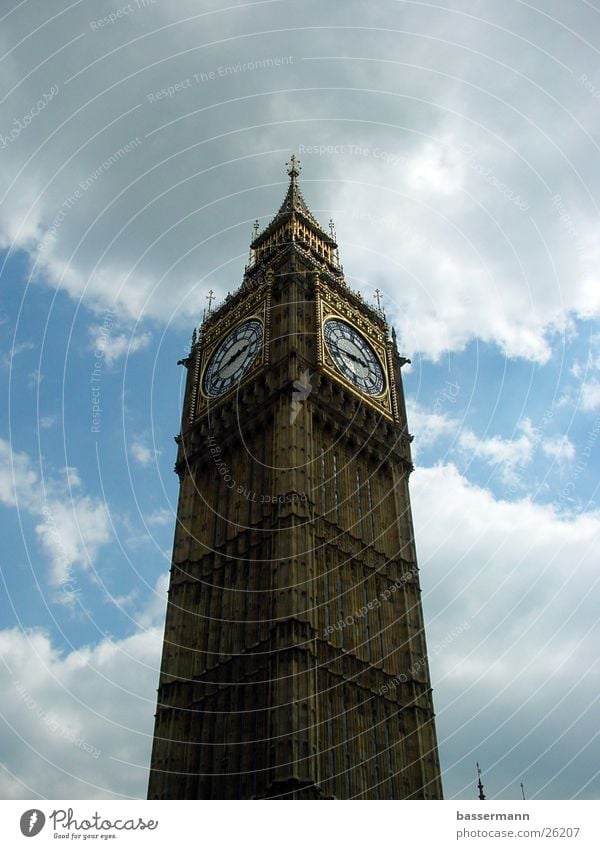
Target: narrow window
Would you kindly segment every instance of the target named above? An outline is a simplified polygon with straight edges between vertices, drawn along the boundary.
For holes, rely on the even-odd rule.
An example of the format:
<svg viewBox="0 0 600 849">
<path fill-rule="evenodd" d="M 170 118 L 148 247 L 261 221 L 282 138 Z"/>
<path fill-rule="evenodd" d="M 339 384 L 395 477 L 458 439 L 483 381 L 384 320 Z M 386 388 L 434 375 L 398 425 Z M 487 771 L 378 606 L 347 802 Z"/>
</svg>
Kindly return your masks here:
<svg viewBox="0 0 600 849">
<path fill-rule="evenodd" d="M 325 564 L 325 626 L 327 630 L 329 629 L 331 616 L 330 615 L 331 589 L 330 584 L 330 573 L 331 563 L 327 557 Z"/>
<path fill-rule="evenodd" d="M 337 456 L 334 452 L 333 457 L 333 477 L 334 495 L 335 517 L 336 524 L 340 525 L 339 524 L 340 518 L 339 503 L 338 480 Z"/>
<path fill-rule="evenodd" d="M 375 526 L 373 506 L 372 497 L 371 484 L 370 477 L 367 477 L 367 485 L 368 507 L 369 515 L 370 519 L 371 535 L 371 542 L 375 543 Z"/>
<path fill-rule="evenodd" d="M 340 614 L 339 617 L 339 622 L 340 644 L 343 649 L 344 646 L 344 630 L 345 626 L 344 619 L 343 596 L 343 587 L 340 567 L 338 565 L 338 587 L 339 609 Z"/>
<path fill-rule="evenodd" d="M 350 748 L 349 737 L 348 720 L 346 707 L 344 704 L 343 717 L 344 741 L 343 749 L 344 751 L 344 768 L 346 792 L 346 798 L 351 799 L 350 780 Z"/>
<path fill-rule="evenodd" d="M 378 629 L 379 649 L 379 661 L 383 663 L 385 652 L 384 653 L 383 633 L 383 621 L 381 609 L 381 604 L 377 608 Z"/>
<path fill-rule="evenodd" d="M 371 632 L 369 618 L 369 611 L 368 606 L 369 602 L 366 582 L 363 582 L 363 591 L 364 605 L 366 609 L 365 620 L 366 625 L 365 629 L 366 637 L 366 650 L 368 663 L 372 661 L 371 640 Z"/>
<path fill-rule="evenodd" d="M 378 717 L 375 703 L 373 700 L 372 705 L 371 741 L 372 740 L 372 762 L 374 765 L 375 787 L 373 789 L 374 794 L 376 799 L 380 799 L 380 774 L 378 762 L 377 732 L 378 724 Z"/>
<path fill-rule="evenodd" d="M 252 513 L 253 498 L 252 486 L 255 479 L 255 463 L 253 449 L 251 449 L 249 459 L 249 470 L 248 483 L 245 489 L 245 495 L 244 493 L 239 497 L 246 497 L 248 505 L 247 516 L 247 525 L 250 526 L 253 518 Z"/>
<path fill-rule="evenodd" d="M 322 514 L 326 514 L 327 509 L 326 476 L 325 451 L 322 447 L 321 452 L 321 510 Z"/>
<path fill-rule="evenodd" d="M 328 698 L 328 705 L 327 738 L 329 765 L 329 769 L 331 785 L 332 795 L 335 795 L 336 785 L 335 755 L 334 746 L 334 732 L 333 709 L 331 698 Z"/>
<path fill-rule="evenodd" d="M 260 719 L 258 705 L 259 701 L 258 696 L 258 688 L 255 687 L 245 688 L 254 692 L 254 697 L 252 698 L 250 703 L 252 712 L 252 740 L 250 741 L 251 745 L 257 743 L 261 734 L 259 722 Z M 251 779 L 254 798 L 256 797 L 258 789 L 258 781 L 259 769 L 253 769 L 253 773 Z M 253 766 L 257 766 L 255 763 Z"/>
<path fill-rule="evenodd" d="M 242 638 L 241 642 L 244 649 L 248 644 L 248 637 L 249 599 L 248 600 L 249 592 L 248 588 L 249 584 L 249 566 L 247 561 L 245 561 L 242 568 L 242 583 L 241 590 L 244 597 L 243 606 Z"/>
<path fill-rule="evenodd" d="M 388 714 L 386 725 L 384 726 L 385 730 L 386 744 L 387 766 L 387 773 L 389 777 L 390 782 L 392 781 L 393 773 L 392 758 L 391 745 L 392 747 L 391 740 L 389 725 L 390 718 Z M 393 789 L 393 784 L 391 786 Z"/>
<path fill-rule="evenodd" d="M 218 543 L 218 536 L 220 521 L 220 499 L 221 477 L 218 473 L 216 478 L 215 497 L 214 524 L 213 549 Z"/>
<path fill-rule="evenodd" d="M 361 540 L 364 536 L 363 523 L 363 516 L 361 504 L 361 495 L 360 490 L 361 486 L 359 469 L 357 463 L 356 474 L 356 492 L 358 512 L 358 525 L 359 533 Z"/>
</svg>

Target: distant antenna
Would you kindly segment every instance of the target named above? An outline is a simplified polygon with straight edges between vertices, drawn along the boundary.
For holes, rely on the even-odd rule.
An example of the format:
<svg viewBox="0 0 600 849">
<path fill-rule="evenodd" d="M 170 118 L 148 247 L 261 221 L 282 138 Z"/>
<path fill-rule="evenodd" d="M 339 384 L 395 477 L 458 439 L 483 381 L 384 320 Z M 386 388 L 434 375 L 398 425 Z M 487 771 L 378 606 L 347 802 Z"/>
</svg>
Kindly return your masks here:
<svg viewBox="0 0 600 849">
<path fill-rule="evenodd" d="M 522 798 L 524 800 L 526 799 L 525 794 L 523 782 L 520 783 Z"/>
<path fill-rule="evenodd" d="M 478 795 L 479 800 L 485 800 L 486 798 L 484 792 L 484 788 L 481 779 L 481 772 L 478 761 L 476 765 L 477 768 L 478 782 L 477 786 L 479 791 L 479 797 Z"/>
</svg>

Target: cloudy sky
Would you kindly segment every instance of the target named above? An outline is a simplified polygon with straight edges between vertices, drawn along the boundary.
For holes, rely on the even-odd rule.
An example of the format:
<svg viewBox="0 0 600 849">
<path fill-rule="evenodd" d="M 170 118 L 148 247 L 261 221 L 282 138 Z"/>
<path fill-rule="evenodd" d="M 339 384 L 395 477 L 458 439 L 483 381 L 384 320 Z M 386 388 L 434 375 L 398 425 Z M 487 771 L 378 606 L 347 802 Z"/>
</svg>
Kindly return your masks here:
<svg viewBox="0 0 600 849">
<path fill-rule="evenodd" d="M 377 287 L 411 365 L 404 372 L 415 451 L 412 491 L 446 797 L 474 798 L 478 760 L 489 799 L 533 798 L 597 798 L 600 792 L 598 727 L 600 367 L 600 217 L 600 3 L 596 0 L 439 0 L 225 3 L 221 1 L 0 0 L 0 381 L 0 514 L 2 526 L 0 617 L 1 796 L 5 798 L 127 798 L 145 795 L 177 487 L 173 469 L 183 378 L 177 359 L 185 355 L 211 288 L 221 297 L 240 284 L 254 221 L 267 224 L 286 192 L 285 160 L 298 152 L 304 197 L 324 225 L 333 217 L 348 284 L 371 298 Z"/>
</svg>

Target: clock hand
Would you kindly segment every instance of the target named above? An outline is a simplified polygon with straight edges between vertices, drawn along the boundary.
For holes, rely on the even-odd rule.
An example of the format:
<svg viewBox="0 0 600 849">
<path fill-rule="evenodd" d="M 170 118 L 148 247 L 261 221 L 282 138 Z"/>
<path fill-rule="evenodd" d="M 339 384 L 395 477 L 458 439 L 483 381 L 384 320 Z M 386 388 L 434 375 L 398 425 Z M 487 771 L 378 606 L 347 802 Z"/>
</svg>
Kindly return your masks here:
<svg viewBox="0 0 600 849">
<path fill-rule="evenodd" d="M 347 356 L 355 362 L 361 365 L 365 368 L 368 369 L 368 365 L 362 358 L 354 356 L 354 355 L 349 352 L 347 352 Z"/>
<path fill-rule="evenodd" d="M 244 353 L 247 349 L 250 343 L 248 341 L 245 346 L 241 348 L 223 364 L 219 370 L 219 373 L 226 368 L 240 356 L 240 354 Z"/>
<path fill-rule="evenodd" d="M 338 344 L 333 343 L 334 345 L 341 354 L 346 356 L 355 362 L 361 365 L 365 368 L 369 369 L 368 364 L 361 358 L 354 355 L 350 352 L 342 348 Z"/>
</svg>

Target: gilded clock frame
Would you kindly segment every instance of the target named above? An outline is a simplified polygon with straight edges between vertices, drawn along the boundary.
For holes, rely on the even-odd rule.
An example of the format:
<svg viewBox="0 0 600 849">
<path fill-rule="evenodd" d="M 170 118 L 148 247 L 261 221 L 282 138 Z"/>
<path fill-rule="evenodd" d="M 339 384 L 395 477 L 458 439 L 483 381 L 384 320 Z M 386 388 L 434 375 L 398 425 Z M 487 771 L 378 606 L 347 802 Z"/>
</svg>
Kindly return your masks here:
<svg viewBox="0 0 600 849">
<path fill-rule="evenodd" d="M 316 286 L 316 318 L 318 330 L 317 358 L 318 364 L 322 371 L 351 391 L 364 402 L 392 420 L 396 417 L 396 408 L 393 377 L 393 369 L 386 325 L 380 326 L 370 319 L 364 312 L 336 293 L 331 291 L 321 283 Z M 328 350 L 324 336 L 325 323 L 331 319 L 337 319 L 348 324 L 365 338 L 377 357 L 384 376 L 386 390 L 380 395 L 374 396 L 362 391 L 342 374 L 335 364 Z"/>
<path fill-rule="evenodd" d="M 245 382 L 270 361 L 270 292 L 262 289 L 255 292 L 208 328 L 202 332 L 201 344 L 196 365 L 196 373 L 194 377 L 196 402 L 192 418 L 199 416 L 210 406 L 217 404 L 226 399 L 240 388 Z M 210 360 L 220 344 L 237 327 L 252 319 L 261 321 L 263 329 L 263 339 L 261 347 L 251 366 L 238 383 L 218 397 L 207 395 L 204 390 L 204 376 Z"/>
</svg>

